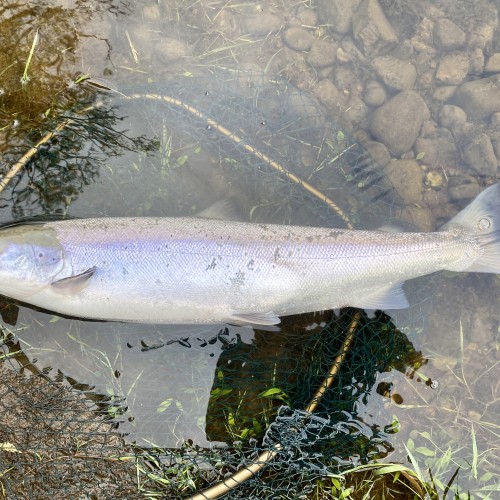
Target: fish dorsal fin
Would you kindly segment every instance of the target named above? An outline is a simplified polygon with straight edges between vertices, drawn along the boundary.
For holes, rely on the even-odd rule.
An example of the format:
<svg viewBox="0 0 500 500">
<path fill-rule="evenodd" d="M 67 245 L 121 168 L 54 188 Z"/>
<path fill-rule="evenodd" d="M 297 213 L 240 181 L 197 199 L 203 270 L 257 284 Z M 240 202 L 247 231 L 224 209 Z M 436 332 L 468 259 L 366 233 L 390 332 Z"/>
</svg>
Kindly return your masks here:
<svg viewBox="0 0 500 500">
<path fill-rule="evenodd" d="M 240 325 L 265 325 L 267 326 L 272 325 L 276 325 L 280 323 L 280 319 L 274 312 L 270 311 L 263 313 L 252 313 L 232 314 L 226 321 L 229 323 Z"/>
<path fill-rule="evenodd" d="M 356 301 L 356 303 L 350 305 L 357 307 L 376 310 L 377 309 L 383 310 L 388 309 L 403 309 L 409 307 L 409 304 L 404 291 L 402 287 L 403 283 L 396 283 L 396 284 L 383 287 L 378 289 L 372 293 L 368 294 Z"/>
<path fill-rule="evenodd" d="M 90 280 L 96 271 L 96 267 L 93 267 L 77 275 L 67 277 L 51 283 L 51 287 L 57 292 L 64 295 L 74 295 L 80 292 L 88 285 Z"/>
<path fill-rule="evenodd" d="M 233 201 L 226 199 L 217 202 L 211 205 L 207 208 L 200 212 L 196 214 L 196 217 L 219 220 L 234 221 L 242 221 L 242 219 L 234 205 Z"/>
</svg>

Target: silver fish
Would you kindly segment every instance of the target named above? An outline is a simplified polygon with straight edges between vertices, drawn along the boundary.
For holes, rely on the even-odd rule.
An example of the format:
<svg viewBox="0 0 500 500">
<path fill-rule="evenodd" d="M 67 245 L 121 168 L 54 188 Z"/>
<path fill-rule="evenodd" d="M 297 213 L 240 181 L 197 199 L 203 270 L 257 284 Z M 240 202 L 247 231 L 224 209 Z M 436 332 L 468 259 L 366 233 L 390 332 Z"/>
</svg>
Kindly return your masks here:
<svg viewBox="0 0 500 500">
<path fill-rule="evenodd" d="M 69 220 L 12 226 L 0 229 L 0 293 L 27 303 L 70 316 L 105 320 L 179 324 L 202 323 L 225 323 L 263 325 L 277 325 L 280 316 L 350 306 L 372 309 L 395 309 L 409 306 L 401 285 L 407 280 L 442 270 L 500 273 L 500 183 L 487 189 L 439 231 L 430 233 L 364 231 L 249 223 L 189 217 L 171 218 L 105 218 Z"/>
</svg>

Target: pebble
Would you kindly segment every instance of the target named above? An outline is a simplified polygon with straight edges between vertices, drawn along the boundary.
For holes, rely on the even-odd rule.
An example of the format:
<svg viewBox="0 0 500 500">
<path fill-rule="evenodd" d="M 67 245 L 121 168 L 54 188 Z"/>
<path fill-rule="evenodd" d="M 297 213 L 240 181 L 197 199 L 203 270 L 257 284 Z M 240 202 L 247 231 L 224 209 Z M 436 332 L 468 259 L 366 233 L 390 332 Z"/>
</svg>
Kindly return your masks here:
<svg viewBox="0 0 500 500">
<path fill-rule="evenodd" d="M 484 68 L 485 72 L 493 73 L 497 73 L 500 72 L 500 53 L 493 53 L 488 59 L 486 63 Z"/>
<path fill-rule="evenodd" d="M 346 94 L 356 95 L 358 92 L 358 88 L 360 84 L 359 79 L 353 69 L 351 69 L 351 66 L 343 65 L 337 67 L 333 75 L 334 82 L 338 89 Z"/>
<path fill-rule="evenodd" d="M 455 138 L 460 145 L 460 152 L 462 160 L 476 172 L 481 176 L 488 177 L 495 177 L 497 172 L 498 164 L 490 137 L 485 133 L 476 131 L 473 126 L 466 126 L 472 124 L 465 124 L 464 130 Z"/>
<path fill-rule="evenodd" d="M 458 50 L 464 48 L 466 41 L 466 33 L 458 26 L 450 20 L 446 19 L 440 19 L 436 21 L 433 32 L 435 45 L 442 50 Z"/>
<path fill-rule="evenodd" d="M 312 27 L 317 26 L 318 22 L 317 16 L 315 11 L 311 8 L 301 7 L 297 14 L 297 18 L 301 25 Z"/>
<path fill-rule="evenodd" d="M 441 126 L 446 128 L 450 130 L 455 126 L 459 124 L 464 124 L 467 120 L 467 116 L 464 110 L 458 106 L 450 105 L 443 105 L 440 110 L 439 115 L 439 122 Z"/>
<path fill-rule="evenodd" d="M 483 51 L 478 47 L 470 51 L 469 60 L 469 75 L 482 75 L 484 71 L 485 59 Z"/>
<path fill-rule="evenodd" d="M 461 85 L 454 96 L 454 102 L 465 110 L 469 119 L 481 121 L 487 118 L 494 112 L 500 111 L 500 75 L 498 74 L 490 77 L 466 82 Z"/>
<path fill-rule="evenodd" d="M 436 79 L 445 84 L 458 85 L 464 81 L 469 71 L 469 57 L 467 53 L 463 52 L 457 52 L 443 56 L 438 67 L 436 75 Z"/>
<path fill-rule="evenodd" d="M 362 144 L 374 162 L 378 166 L 383 167 L 388 164 L 391 159 L 390 154 L 385 145 L 379 142 L 375 141 L 367 141 Z"/>
<path fill-rule="evenodd" d="M 169 63 L 178 60 L 187 55 L 189 51 L 187 45 L 179 39 L 166 37 L 160 40 L 156 43 L 155 50 L 161 61 L 165 63 Z"/>
<path fill-rule="evenodd" d="M 142 51 L 146 52 L 146 47 L 148 47 L 152 44 L 153 36 L 153 32 L 148 25 L 143 23 L 139 23 L 138 25 L 131 28 L 130 33 L 130 37 L 134 48 L 138 48 Z M 127 50 L 130 50 L 128 43 L 127 45 Z"/>
<path fill-rule="evenodd" d="M 283 39 L 285 44 L 290 48 L 296 51 L 308 51 L 311 49 L 314 39 L 312 35 L 309 30 L 299 27 L 292 27 L 285 30 L 283 34 Z"/>
<path fill-rule="evenodd" d="M 79 44 L 79 54 L 81 61 L 82 67 L 85 67 L 88 72 L 96 76 L 105 76 L 108 67 L 106 55 L 109 51 L 109 47 L 104 39 L 100 39 L 95 37 L 82 37 Z"/>
<path fill-rule="evenodd" d="M 496 157 L 500 159 L 500 127 L 499 129 L 498 127 L 491 130 L 487 131 L 487 133 L 490 138 L 494 151 Z"/>
<path fill-rule="evenodd" d="M 384 167 L 384 171 L 400 196 L 404 200 L 406 204 L 410 204 L 419 202 L 422 196 L 423 178 L 423 173 L 422 169 L 416 160 L 409 159 L 407 160 L 397 160 L 393 159 Z"/>
<path fill-rule="evenodd" d="M 437 163 L 437 154 L 438 146 L 435 140 L 427 138 L 418 137 L 415 143 L 413 148 L 417 158 L 423 161 L 427 164 L 433 165 Z"/>
<path fill-rule="evenodd" d="M 336 59 L 337 49 L 337 44 L 331 40 L 323 39 L 315 39 L 312 44 L 311 49 L 307 57 L 307 61 L 315 68 L 321 68 L 333 65 Z"/>
<path fill-rule="evenodd" d="M 418 230 L 425 232 L 432 232 L 435 227 L 435 223 L 433 215 L 429 209 L 420 206 L 410 205 L 403 208 L 399 213 L 395 213 L 395 217 L 400 220 L 409 224 Z"/>
<path fill-rule="evenodd" d="M 350 31 L 352 18 L 354 13 L 358 8 L 362 0 L 318 0 L 317 2 L 318 16 L 321 23 L 326 24 L 337 33 L 346 34 Z"/>
<path fill-rule="evenodd" d="M 480 412 L 476 410 L 469 410 L 467 413 L 469 418 L 472 420 L 480 422 L 479 421 L 481 420 L 482 416 Z"/>
<path fill-rule="evenodd" d="M 394 97 L 375 110 L 372 116 L 370 127 L 370 131 L 375 138 L 386 145 L 389 150 L 395 155 L 399 156 L 411 149 L 417 138 L 421 127 L 423 123 L 429 116 L 429 110 L 425 102 L 418 93 L 411 91 L 406 91 L 398 94 Z"/>
<path fill-rule="evenodd" d="M 443 102 L 449 101 L 453 96 L 458 88 L 455 86 L 438 86 L 434 91 L 432 96 L 436 101 Z"/>
<path fill-rule="evenodd" d="M 353 39 L 349 36 L 345 36 L 341 42 L 341 47 L 348 58 L 348 61 L 355 61 L 362 64 L 368 64 L 368 60 L 365 56 L 360 50 Z"/>
<path fill-rule="evenodd" d="M 448 187 L 448 192 L 449 196 L 452 201 L 470 200 L 476 197 L 479 193 L 481 189 L 480 188 L 478 182 L 475 177 L 469 175 L 465 175 L 453 176 L 449 178 Z"/>
<path fill-rule="evenodd" d="M 344 100 L 342 95 L 333 82 L 329 79 L 323 79 L 316 84 L 312 89 L 314 94 L 325 107 L 331 112 L 335 115 L 339 113 L 341 107 Z"/>
<path fill-rule="evenodd" d="M 227 9 L 221 9 L 218 13 L 213 19 L 213 23 L 219 32 L 228 35 L 239 35 L 241 31 L 239 24 L 236 17 L 233 12 Z"/>
<path fill-rule="evenodd" d="M 381 83 L 375 80 L 369 80 L 365 85 L 364 93 L 363 97 L 366 104 L 370 106 L 377 107 L 382 105 L 386 101 L 387 97 L 387 93 L 385 89 Z"/>
<path fill-rule="evenodd" d="M 411 43 L 415 50 L 423 54 L 429 53 L 434 50 L 432 46 L 433 42 L 433 36 L 432 32 L 434 27 L 432 20 L 428 17 L 424 17 L 416 29 L 415 33 L 411 39 Z"/>
<path fill-rule="evenodd" d="M 363 0 L 360 5 L 359 9 L 355 12 L 352 18 L 352 29 L 355 41 L 359 44 L 366 56 L 372 56 L 376 54 L 384 53 L 394 47 L 398 42 L 397 36 L 393 28 L 377 0 Z"/>
<path fill-rule="evenodd" d="M 404 42 L 398 44 L 395 48 L 391 53 L 392 56 L 398 59 L 407 60 L 409 61 L 415 57 L 415 51 L 411 41 L 407 39 L 402 41 Z"/>
<path fill-rule="evenodd" d="M 159 21 L 161 18 L 161 13 L 160 9 L 158 5 L 148 5 L 150 6 L 145 6 L 142 10 L 143 19 L 146 21 L 150 22 Z"/>
<path fill-rule="evenodd" d="M 373 61 L 372 66 L 379 77 L 388 88 L 394 91 L 411 90 L 415 83 L 417 76 L 417 72 L 415 67 L 411 62 L 393 57 L 389 56 L 384 56 L 380 57 L 376 57 Z"/>
<path fill-rule="evenodd" d="M 484 49 L 491 45 L 492 43 L 495 31 L 495 26 L 491 24 L 482 23 L 484 24 L 479 24 L 474 27 L 469 35 L 469 38 L 467 44 L 469 49 L 479 48 L 484 51 Z"/>
<path fill-rule="evenodd" d="M 426 155 L 421 159 L 431 166 L 438 165 L 456 165 L 459 161 L 459 156 L 456 144 L 451 132 L 447 129 L 443 128 L 438 128 L 432 136 L 427 138 L 419 137 L 415 143 L 414 150 L 417 155 L 422 154 Z"/>
<path fill-rule="evenodd" d="M 278 31 L 282 25 L 282 18 L 279 16 L 265 11 L 259 13 L 246 16 L 243 20 L 242 24 L 245 32 L 253 36 L 259 36 L 266 35 L 274 31 Z"/>
<path fill-rule="evenodd" d="M 490 118 L 490 123 L 492 127 L 499 127 L 500 125 L 500 111 L 493 113 Z"/>
<path fill-rule="evenodd" d="M 369 123 L 368 118 L 369 114 L 369 110 L 366 105 L 359 96 L 354 96 L 350 98 L 348 108 L 344 111 L 343 116 L 346 121 L 350 124 L 352 128 L 358 128 L 367 129 Z"/>
</svg>

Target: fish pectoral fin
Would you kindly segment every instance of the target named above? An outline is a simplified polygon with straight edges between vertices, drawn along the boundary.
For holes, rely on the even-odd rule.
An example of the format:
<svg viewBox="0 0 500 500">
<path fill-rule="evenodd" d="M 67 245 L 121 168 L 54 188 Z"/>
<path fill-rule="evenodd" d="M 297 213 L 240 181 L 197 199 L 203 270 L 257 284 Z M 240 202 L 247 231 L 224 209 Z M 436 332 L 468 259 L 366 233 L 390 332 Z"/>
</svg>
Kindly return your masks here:
<svg viewBox="0 0 500 500">
<path fill-rule="evenodd" d="M 363 297 L 352 306 L 368 309 L 378 309 L 382 310 L 387 309 L 403 309 L 409 307 L 408 300 L 402 287 L 404 283 L 395 283 L 397 284 L 387 286 L 379 289 Z"/>
<path fill-rule="evenodd" d="M 96 271 L 97 267 L 93 267 L 77 275 L 67 277 L 51 283 L 51 287 L 57 292 L 64 295 L 74 295 L 80 292 L 88 285 L 89 281 Z"/>
<path fill-rule="evenodd" d="M 240 325 L 263 325 L 267 326 L 272 325 L 276 325 L 280 323 L 280 319 L 274 312 L 270 311 L 263 313 L 254 313 L 232 314 L 226 321 L 233 324 Z"/>
</svg>

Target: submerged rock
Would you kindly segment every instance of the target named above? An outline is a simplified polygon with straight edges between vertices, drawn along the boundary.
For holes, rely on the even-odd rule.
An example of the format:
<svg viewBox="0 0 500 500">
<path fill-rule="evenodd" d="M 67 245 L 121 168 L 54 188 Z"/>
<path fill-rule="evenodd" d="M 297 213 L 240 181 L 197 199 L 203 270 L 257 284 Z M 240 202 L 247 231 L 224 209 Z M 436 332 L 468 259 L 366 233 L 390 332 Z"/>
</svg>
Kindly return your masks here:
<svg viewBox="0 0 500 500">
<path fill-rule="evenodd" d="M 345 34 L 349 32 L 353 15 L 359 6 L 361 0 L 318 0 L 317 5 L 320 22 L 329 25 L 335 31 L 341 34 Z"/>
<path fill-rule="evenodd" d="M 337 46 L 334 41 L 323 39 L 315 39 L 313 43 L 310 51 L 307 57 L 307 61 L 315 68 L 322 68 L 328 66 L 333 65 L 336 59 Z"/>
<path fill-rule="evenodd" d="M 369 80 L 365 86 L 363 98 L 367 105 L 377 107 L 382 105 L 386 101 L 387 97 L 387 93 L 385 89 L 381 83 L 375 80 Z"/>
<path fill-rule="evenodd" d="M 471 127 L 466 127 L 467 131 L 461 132 L 459 139 L 462 160 L 481 176 L 488 177 L 495 177 L 497 172 L 498 164 L 490 137 L 484 133 L 474 133 Z"/>
<path fill-rule="evenodd" d="M 352 27 L 355 41 L 361 46 L 365 55 L 369 56 L 386 52 L 397 44 L 398 38 L 391 24 L 385 15 L 380 5 L 377 0 L 363 0 L 359 8 L 352 17 Z"/>
<path fill-rule="evenodd" d="M 445 84 L 458 85 L 464 81 L 469 71 L 469 56 L 464 52 L 456 52 L 456 53 L 445 55 L 439 64 L 435 78 Z"/>
<path fill-rule="evenodd" d="M 486 72 L 491 73 L 496 73 L 500 72 L 500 53 L 496 53 L 492 54 L 488 59 L 484 68 Z"/>
<path fill-rule="evenodd" d="M 457 106 L 451 105 L 443 105 L 440 110 L 439 115 L 439 121 L 442 126 L 450 130 L 452 130 L 454 126 L 464 124 L 467 120 L 467 116 L 463 109 Z"/>
<path fill-rule="evenodd" d="M 417 76 L 416 67 L 409 61 L 403 60 L 390 56 L 382 56 L 374 58 L 372 65 L 373 68 L 379 77 L 389 89 L 396 91 L 411 90 L 415 83 Z"/>
<path fill-rule="evenodd" d="M 429 116 L 429 110 L 425 102 L 418 93 L 411 91 L 400 93 L 388 101 L 374 112 L 372 118 L 370 128 L 371 132 L 375 138 L 384 143 L 393 154 L 399 156 L 411 149 L 417 138 L 421 127 L 423 123 Z"/>
<path fill-rule="evenodd" d="M 404 200 L 406 204 L 410 204 L 419 202 L 422 195 L 423 181 L 424 175 L 422 169 L 416 160 L 408 159 L 410 160 L 392 160 L 385 166 L 384 171 L 400 196 Z"/>
<path fill-rule="evenodd" d="M 465 46 L 466 38 L 466 33 L 452 21 L 447 19 L 439 19 L 435 24 L 433 33 L 435 45 L 442 50 L 459 50 Z"/>
<path fill-rule="evenodd" d="M 292 27 L 285 30 L 283 35 L 283 39 L 286 45 L 290 48 L 297 51 L 309 51 L 313 43 L 314 39 L 313 35 L 307 30 L 303 28 L 299 27 Z"/>
<path fill-rule="evenodd" d="M 461 175 L 457 176 L 449 177 L 448 193 L 451 200 L 456 201 L 465 200 L 469 200 L 474 198 L 478 195 L 481 190 L 479 185 L 475 177 L 467 175 Z"/>
<path fill-rule="evenodd" d="M 257 14 L 250 15 L 244 18 L 242 23 L 244 31 L 254 36 L 259 36 L 266 35 L 274 31 L 279 30 L 282 25 L 283 20 L 280 16 L 264 11 Z"/>
<path fill-rule="evenodd" d="M 454 102 L 464 109 L 470 119 L 481 121 L 487 118 L 494 112 L 500 111 L 500 73 L 491 77 L 470 81 L 462 84 L 458 89 L 454 96 Z"/>
<path fill-rule="evenodd" d="M 189 48 L 185 43 L 180 40 L 175 38 L 165 37 L 160 40 L 156 45 L 155 49 L 157 54 L 161 61 L 165 63 L 169 63 L 180 59 L 185 56 L 189 54 Z"/>
</svg>

